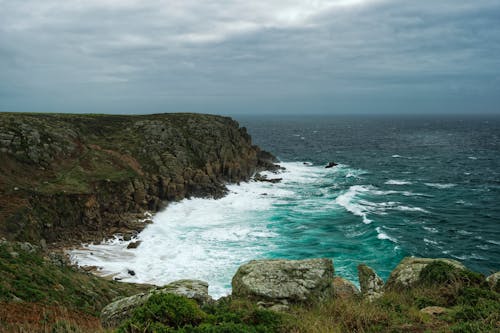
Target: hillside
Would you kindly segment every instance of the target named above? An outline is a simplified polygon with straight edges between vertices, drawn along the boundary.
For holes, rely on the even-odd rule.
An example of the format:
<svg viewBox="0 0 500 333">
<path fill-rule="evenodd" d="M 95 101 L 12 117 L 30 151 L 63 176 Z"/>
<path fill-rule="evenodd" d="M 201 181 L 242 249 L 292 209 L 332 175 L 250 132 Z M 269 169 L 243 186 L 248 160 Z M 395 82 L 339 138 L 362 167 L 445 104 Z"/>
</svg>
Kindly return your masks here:
<svg viewBox="0 0 500 333">
<path fill-rule="evenodd" d="M 73 245 L 83 241 L 100 240 L 115 233 L 129 233 L 142 229 L 143 223 L 136 222 L 148 211 L 155 212 L 170 202 L 191 196 L 218 197 L 224 195 L 226 182 L 246 181 L 257 169 L 273 168 L 273 157 L 252 144 L 245 128 L 240 128 L 237 122 L 227 117 L 195 114 L 166 114 L 131 116 L 109 115 L 37 114 L 0 113 L 0 235 L 10 240 L 27 241 L 44 245 Z"/>
</svg>

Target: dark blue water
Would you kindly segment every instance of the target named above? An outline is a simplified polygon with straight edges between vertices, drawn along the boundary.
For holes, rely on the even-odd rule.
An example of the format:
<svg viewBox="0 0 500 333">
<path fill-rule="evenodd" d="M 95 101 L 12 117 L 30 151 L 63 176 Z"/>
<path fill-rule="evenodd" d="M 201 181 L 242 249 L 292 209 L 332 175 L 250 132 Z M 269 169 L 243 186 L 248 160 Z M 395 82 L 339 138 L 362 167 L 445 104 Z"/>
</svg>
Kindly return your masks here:
<svg viewBox="0 0 500 333">
<path fill-rule="evenodd" d="M 301 184 L 300 195 L 293 200 L 274 206 L 269 225 L 281 234 L 275 241 L 275 247 L 264 256 L 271 257 L 304 258 L 322 256 L 331 257 L 342 265 L 345 274 L 352 277 L 357 263 L 365 261 L 385 277 L 404 256 L 445 257 L 460 260 L 470 268 L 486 274 L 500 269 L 500 117 L 392 117 L 260 116 L 256 117 L 235 117 L 242 126 L 246 126 L 256 144 L 273 153 L 283 161 L 308 161 L 317 166 L 333 161 L 342 164 L 338 172 L 324 175 L 322 180 L 312 176 L 310 185 Z M 314 209 L 303 209 L 305 201 Z M 330 204 L 342 209 L 331 209 Z"/>
</svg>

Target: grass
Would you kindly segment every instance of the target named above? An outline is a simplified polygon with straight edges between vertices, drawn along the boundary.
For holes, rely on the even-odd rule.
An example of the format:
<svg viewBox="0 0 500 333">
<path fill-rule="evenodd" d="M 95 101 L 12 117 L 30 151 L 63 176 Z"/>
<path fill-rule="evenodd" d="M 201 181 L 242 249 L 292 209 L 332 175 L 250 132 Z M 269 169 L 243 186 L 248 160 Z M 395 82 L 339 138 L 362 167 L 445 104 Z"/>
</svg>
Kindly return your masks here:
<svg viewBox="0 0 500 333">
<path fill-rule="evenodd" d="M 117 333 L 153 332 L 186 333 L 270 333 L 275 333 L 389 332 L 500 332 L 500 295 L 490 289 L 482 275 L 438 263 L 429 264 L 422 272 L 420 277 L 421 283 L 414 288 L 395 291 L 386 291 L 382 297 L 371 302 L 358 296 L 333 299 L 320 304 L 293 306 L 289 313 L 281 314 L 258 308 L 248 300 L 226 298 L 208 306 L 200 307 L 193 301 L 176 295 L 162 294 L 151 297 L 145 305 L 137 309 L 130 319 L 117 329 Z M 61 267 L 53 264 L 40 253 L 23 250 L 17 243 L 1 243 L 0 251 L 0 332 L 112 332 L 102 329 L 98 316 L 102 308 L 117 297 L 135 294 L 149 287 L 108 281 L 66 266 Z M 428 306 L 446 307 L 445 314 L 431 315 L 419 311 Z"/>
<path fill-rule="evenodd" d="M 72 267 L 55 265 L 41 252 L 24 250 L 18 243 L 0 243 L 0 332 L 19 332 L 24 327 L 24 332 L 51 332 L 53 326 L 64 323 L 77 327 L 83 332 L 97 332 L 100 327 L 99 315 L 102 308 L 116 298 L 122 296 L 128 296 L 146 290 L 149 286 L 144 286 L 110 281 L 78 270 Z"/>
</svg>

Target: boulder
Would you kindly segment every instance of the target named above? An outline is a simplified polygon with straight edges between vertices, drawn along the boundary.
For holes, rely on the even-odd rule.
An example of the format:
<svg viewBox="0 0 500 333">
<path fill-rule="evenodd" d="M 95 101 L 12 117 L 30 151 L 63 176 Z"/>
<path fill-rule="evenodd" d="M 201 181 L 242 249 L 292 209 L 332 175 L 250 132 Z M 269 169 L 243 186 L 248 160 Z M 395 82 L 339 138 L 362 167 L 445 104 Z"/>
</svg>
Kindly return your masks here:
<svg viewBox="0 0 500 333">
<path fill-rule="evenodd" d="M 500 292 L 500 272 L 496 272 L 487 277 L 486 280 L 488 283 L 491 289 L 495 291 Z"/>
<path fill-rule="evenodd" d="M 333 280 L 334 297 L 339 298 L 348 298 L 354 296 L 359 295 L 359 291 L 357 287 L 351 282 L 345 279 L 338 276 L 335 276 Z"/>
<path fill-rule="evenodd" d="M 131 316 L 135 309 L 145 304 L 150 297 L 156 293 L 174 294 L 187 297 L 196 301 L 201 305 L 204 305 L 212 302 L 212 298 L 208 294 L 208 283 L 198 280 L 179 280 L 162 287 L 151 289 L 150 291 L 119 299 L 107 305 L 101 312 L 101 320 L 103 327 L 116 327 Z"/>
<path fill-rule="evenodd" d="M 383 281 L 372 268 L 364 264 L 360 264 L 358 267 L 358 276 L 362 295 L 370 300 L 375 299 L 383 295 L 383 291 L 384 283 Z"/>
<path fill-rule="evenodd" d="M 435 259 L 429 258 L 425 258 L 405 257 L 391 273 L 387 281 L 385 288 L 389 290 L 397 290 L 411 287 L 418 283 L 420 278 L 420 274 L 423 268 L 424 268 L 429 264 L 436 261 L 441 261 L 459 269 L 465 269 L 465 267 L 458 261 L 450 259 L 439 258 Z"/>
<path fill-rule="evenodd" d="M 420 310 L 421 313 L 424 313 L 429 315 L 436 316 L 441 315 L 447 312 L 447 309 L 443 307 L 435 306 L 429 306 Z"/>
<path fill-rule="evenodd" d="M 232 280 L 233 297 L 242 297 L 249 298 L 262 304 L 266 307 L 271 307 L 277 304 L 283 304 L 319 301 L 327 297 L 333 297 L 333 286 L 332 282 L 334 270 L 332 260 L 326 259 L 288 260 L 277 259 L 273 260 L 254 260 L 239 267 L 239 268 Z"/>
</svg>

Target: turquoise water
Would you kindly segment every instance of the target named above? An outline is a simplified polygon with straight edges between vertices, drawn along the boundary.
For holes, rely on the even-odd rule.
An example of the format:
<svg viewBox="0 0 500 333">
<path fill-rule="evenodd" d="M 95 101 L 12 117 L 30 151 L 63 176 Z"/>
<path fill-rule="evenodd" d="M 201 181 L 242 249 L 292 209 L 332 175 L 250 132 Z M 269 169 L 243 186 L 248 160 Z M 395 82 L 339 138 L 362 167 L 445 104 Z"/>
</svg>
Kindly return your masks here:
<svg viewBox="0 0 500 333">
<path fill-rule="evenodd" d="M 253 182 L 227 186 L 231 193 L 220 200 L 192 199 L 172 204 L 154 217 L 154 221 L 138 237 L 142 242 L 138 249 L 126 250 L 128 242 L 118 238 L 105 244 L 90 245 L 84 250 L 72 251 L 72 259 L 82 265 L 100 266 L 102 274 L 116 274 L 125 281 L 153 283 L 160 285 L 182 278 L 198 278 L 209 282 L 211 295 L 220 296 L 230 292 L 231 279 L 239 265 L 254 258 L 287 258 L 294 259 L 325 257 L 334 259 L 336 273 L 357 283 L 356 265 L 364 261 L 385 278 L 404 256 L 446 257 L 460 260 L 472 269 L 487 273 L 500 270 L 500 118 L 435 118 L 274 117 L 256 118 L 238 118 L 241 125 L 246 126 L 255 143 L 277 155 L 286 169 L 282 174 L 268 176 L 284 178 L 279 184 Z M 331 160 L 341 165 L 325 170 L 324 165 Z M 128 275 L 128 269 L 136 272 L 134 276 Z"/>
<path fill-rule="evenodd" d="M 351 195 L 350 208 L 332 211 L 317 209 L 313 212 L 301 214 L 294 210 L 295 202 L 276 208 L 274 219 L 282 221 L 285 232 L 279 250 L 271 251 L 270 256 L 302 257 L 329 256 L 344 264 L 353 261 L 347 268 L 351 275 L 357 261 L 364 261 L 376 269 L 385 277 L 400 259 L 407 255 L 454 258 L 462 261 L 472 269 L 487 273 L 500 270 L 500 119 L 495 117 L 318 117 L 239 118 L 241 124 L 247 127 L 255 143 L 273 152 L 283 161 L 309 161 L 321 166 L 332 160 L 345 165 L 357 172 L 358 177 L 344 177 L 335 175 L 301 189 L 304 195 L 314 202 L 335 200 L 340 195 Z M 299 238 L 293 236 L 293 227 L 302 224 L 310 226 L 310 233 Z M 327 187 L 327 192 L 318 198 L 318 191 Z M 363 223 L 363 219 L 369 219 L 370 224 Z"/>
</svg>

